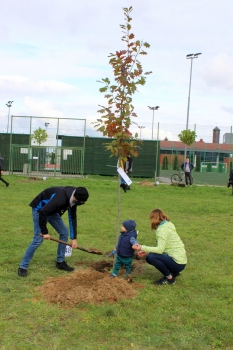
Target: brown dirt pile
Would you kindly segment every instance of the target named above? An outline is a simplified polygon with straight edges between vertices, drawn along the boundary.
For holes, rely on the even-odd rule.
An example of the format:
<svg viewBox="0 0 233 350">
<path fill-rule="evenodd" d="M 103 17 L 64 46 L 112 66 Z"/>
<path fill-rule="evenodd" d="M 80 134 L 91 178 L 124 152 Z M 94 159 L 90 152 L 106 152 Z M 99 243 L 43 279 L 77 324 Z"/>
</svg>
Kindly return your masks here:
<svg viewBox="0 0 233 350">
<path fill-rule="evenodd" d="M 154 186 L 154 183 L 151 182 L 147 179 L 143 181 L 138 183 L 139 185 L 144 186 Z"/>
<path fill-rule="evenodd" d="M 63 277 L 51 278 L 47 279 L 44 283 L 43 286 L 37 287 L 37 291 L 42 295 L 45 300 L 50 303 L 55 303 L 60 305 L 72 307 L 79 303 L 88 303 L 93 304 L 98 303 L 100 304 L 104 302 L 114 303 L 122 299 L 127 299 L 135 297 L 137 293 L 136 289 L 144 286 L 134 283 L 129 283 L 120 277 L 112 278 L 109 277 L 109 273 L 96 271 L 93 267 L 89 267 L 82 270 L 77 270 Z"/>
</svg>

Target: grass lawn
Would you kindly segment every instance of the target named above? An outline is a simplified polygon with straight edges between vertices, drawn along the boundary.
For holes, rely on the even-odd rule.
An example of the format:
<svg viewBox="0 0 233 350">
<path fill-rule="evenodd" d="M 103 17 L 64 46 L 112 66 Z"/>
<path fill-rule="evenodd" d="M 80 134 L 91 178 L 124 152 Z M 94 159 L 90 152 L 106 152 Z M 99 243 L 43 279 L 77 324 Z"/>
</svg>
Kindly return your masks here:
<svg viewBox="0 0 233 350">
<path fill-rule="evenodd" d="M 152 209 L 161 208 L 169 215 L 184 243 L 187 251 L 188 265 L 174 286 L 154 286 L 153 281 L 161 277 L 160 273 L 152 267 L 146 264 L 143 272 L 135 281 L 145 285 L 134 298 L 120 301 L 116 304 L 106 304 L 100 305 L 80 304 L 72 308 L 62 308 L 55 304 L 47 304 L 35 290 L 48 277 L 64 276 L 64 272 L 55 269 L 56 243 L 46 241 L 37 251 L 29 267 L 27 278 L 17 277 L 17 269 L 24 253 L 32 237 L 32 224 L 30 202 L 44 188 L 56 185 L 86 186 L 90 194 L 89 200 L 85 205 L 78 208 L 78 244 L 84 247 L 95 247 L 104 252 L 111 250 L 115 244 L 117 213 L 117 178 L 111 177 L 90 176 L 84 179 L 48 179 L 44 181 L 31 181 L 23 177 L 9 176 L 10 187 L 6 188 L 1 182 L 0 187 L 1 209 L 0 213 L 1 241 L 0 268 L 0 350 L 62 349 L 95 349 L 100 350 L 135 349 L 139 350 L 174 349 L 182 350 L 197 349 L 233 349 L 232 315 L 233 257 L 232 251 L 233 243 L 232 231 L 233 221 L 233 197 L 230 189 L 223 187 L 207 187 L 203 186 L 181 187 L 165 185 L 153 186 L 143 186 L 138 183 L 141 179 L 133 179 L 131 190 L 126 193 L 121 192 L 121 221 L 132 219 L 136 220 L 139 233 L 139 243 L 154 245 L 154 234 L 150 229 L 149 214 Z M 77 261 L 83 262 L 98 261 L 101 257 L 76 250 L 67 261 L 73 267 Z M 51 235 L 57 237 L 56 233 L 51 228 Z M 67 213 L 63 218 L 67 223 Z"/>
</svg>

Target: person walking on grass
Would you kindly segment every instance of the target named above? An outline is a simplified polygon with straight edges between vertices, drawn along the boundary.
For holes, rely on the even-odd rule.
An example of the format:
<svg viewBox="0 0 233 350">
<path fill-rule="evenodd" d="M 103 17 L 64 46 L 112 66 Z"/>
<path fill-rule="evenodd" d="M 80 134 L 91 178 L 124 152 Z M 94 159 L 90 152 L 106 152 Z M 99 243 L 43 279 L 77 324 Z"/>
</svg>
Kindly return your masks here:
<svg viewBox="0 0 233 350">
<path fill-rule="evenodd" d="M 155 230 L 156 242 L 156 246 L 151 247 L 149 246 L 137 244 L 132 246 L 134 250 L 138 251 L 138 256 L 142 257 L 146 256 L 146 262 L 153 266 L 163 274 L 163 277 L 160 279 L 155 281 L 154 284 L 158 285 L 162 285 L 167 284 L 172 285 L 176 283 L 176 278 L 185 268 L 187 263 L 187 259 L 185 250 L 184 245 L 182 241 L 176 231 L 176 229 L 173 223 L 171 223 L 169 217 L 160 209 L 154 209 L 150 214 L 151 229 Z"/>
<path fill-rule="evenodd" d="M 77 206 L 85 204 L 89 196 L 87 189 L 84 187 L 77 187 L 67 186 L 65 187 L 59 186 L 47 188 L 34 198 L 30 204 L 32 208 L 32 214 L 34 229 L 34 237 L 23 258 L 18 269 L 18 275 L 21 277 L 26 277 L 29 264 L 37 248 L 42 244 L 44 239 L 50 240 L 50 236 L 47 227 L 47 222 L 56 230 L 59 235 L 59 239 L 68 242 L 68 230 L 61 217 L 65 211 L 68 211 L 69 226 L 70 232 L 70 236 L 72 244 L 72 248 L 77 248 L 77 239 L 76 241 L 77 233 Z M 64 244 L 58 243 L 56 268 L 69 272 L 73 271 L 75 269 L 67 265 L 65 261 L 65 251 L 66 247 Z"/>
<path fill-rule="evenodd" d="M 0 179 L 6 186 L 7 188 L 9 185 L 9 183 L 2 178 L 3 166 L 3 159 L 0 155 Z"/>
<path fill-rule="evenodd" d="M 185 181 L 187 186 L 189 184 L 191 187 L 193 183 L 192 172 L 191 174 L 193 167 L 194 169 L 194 165 L 191 163 L 189 158 L 187 156 L 186 161 L 187 162 L 182 163 L 181 168 L 185 173 Z"/>
<path fill-rule="evenodd" d="M 137 240 L 136 239 L 137 235 L 136 226 L 136 222 L 133 220 L 127 220 L 122 223 L 121 232 L 121 234 L 119 238 L 118 243 L 116 247 L 116 253 L 117 253 L 115 262 L 112 274 L 109 276 L 112 278 L 116 277 L 121 267 L 124 265 L 126 270 L 126 276 L 127 278 L 130 274 L 132 269 L 132 263 L 134 252 L 132 248 L 133 245 L 138 244 Z M 115 251 L 112 252 L 115 253 Z"/>
</svg>

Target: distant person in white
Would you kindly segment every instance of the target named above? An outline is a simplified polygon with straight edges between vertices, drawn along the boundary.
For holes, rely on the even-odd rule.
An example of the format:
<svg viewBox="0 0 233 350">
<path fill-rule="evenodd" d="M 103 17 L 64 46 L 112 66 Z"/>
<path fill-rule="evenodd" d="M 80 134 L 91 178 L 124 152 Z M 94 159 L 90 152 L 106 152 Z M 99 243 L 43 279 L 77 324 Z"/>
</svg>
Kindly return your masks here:
<svg viewBox="0 0 233 350">
<path fill-rule="evenodd" d="M 194 167 L 195 166 L 191 163 L 189 158 L 187 157 L 185 162 L 181 165 L 181 169 L 185 172 L 185 181 L 187 186 L 189 184 L 191 186 L 193 182 L 193 180 L 191 172 Z"/>
</svg>

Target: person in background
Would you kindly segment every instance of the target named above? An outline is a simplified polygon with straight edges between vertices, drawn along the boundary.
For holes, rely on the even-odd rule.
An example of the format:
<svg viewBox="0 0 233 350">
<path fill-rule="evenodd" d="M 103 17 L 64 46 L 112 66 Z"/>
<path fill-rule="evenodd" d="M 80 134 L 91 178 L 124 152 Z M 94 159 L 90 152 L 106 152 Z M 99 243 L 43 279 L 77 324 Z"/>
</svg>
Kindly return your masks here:
<svg viewBox="0 0 233 350">
<path fill-rule="evenodd" d="M 3 166 L 3 159 L 0 155 L 0 179 L 6 186 L 7 188 L 9 185 L 9 183 L 2 178 Z"/>
<path fill-rule="evenodd" d="M 126 157 L 127 159 L 124 163 L 123 160 L 118 161 L 117 167 L 121 167 L 127 175 L 129 178 L 132 172 L 132 167 L 133 161 L 130 155 L 130 154 Z M 127 190 L 130 190 L 130 186 L 126 183 L 124 179 L 121 176 L 121 181 L 120 186 L 124 191 L 126 194 Z"/>
<path fill-rule="evenodd" d="M 233 188 L 233 170 L 230 170 L 229 178 L 227 184 L 228 189 L 231 185 Z"/>
<path fill-rule="evenodd" d="M 194 165 L 191 163 L 189 158 L 187 156 L 186 161 L 187 162 L 182 163 L 181 168 L 185 173 L 185 181 L 187 186 L 189 183 L 190 187 L 193 183 L 192 172 L 191 174 L 193 167 L 194 169 Z"/>
<path fill-rule="evenodd" d="M 124 164 L 124 169 L 125 173 L 129 176 L 127 177 L 130 177 L 132 173 L 132 171 L 133 160 L 130 154 L 127 156 L 127 160 Z M 127 185 L 126 190 L 130 190 L 130 186 Z"/>
<path fill-rule="evenodd" d="M 127 220 L 122 223 L 121 232 L 116 249 L 111 253 L 117 253 L 115 262 L 112 274 L 109 276 L 112 278 L 116 277 L 122 265 L 124 265 L 126 270 L 126 278 L 130 275 L 132 268 L 132 263 L 134 252 L 132 248 L 133 245 L 138 244 L 137 240 L 136 239 L 137 235 L 136 226 L 136 222 L 133 220 Z"/>
<path fill-rule="evenodd" d="M 68 215 L 70 232 L 70 236 L 72 244 L 72 248 L 77 248 L 77 239 L 76 241 L 77 233 L 77 206 L 85 204 L 89 196 L 87 189 L 84 187 L 77 187 L 68 186 L 64 187 L 60 186 L 51 187 L 44 190 L 35 197 L 30 204 L 32 208 L 32 215 L 34 227 L 34 237 L 23 258 L 18 269 L 18 276 L 23 277 L 27 277 L 27 269 L 32 258 L 37 248 L 42 244 L 44 239 L 50 240 L 50 236 L 47 227 L 48 222 L 56 230 L 59 235 L 59 239 L 68 242 L 68 230 L 61 217 L 65 211 L 68 211 Z M 56 268 L 69 272 L 75 269 L 69 266 L 65 261 L 65 254 L 66 244 L 58 243 Z"/>
<path fill-rule="evenodd" d="M 158 285 L 162 285 L 166 284 L 171 285 L 175 284 L 176 278 L 180 273 L 186 267 L 187 261 L 186 252 L 182 241 L 176 231 L 176 229 L 173 223 L 171 223 L 169 217 L 160 209 L 153 209 L 150 214 L 151 229 L 155 231 L 156 241 L 156 245 L 152 247 L 144 245 L 137 244 L 132 246 L 134 250 L 138 251 L 138 256 L 142 257 L 146 256 L 147 263 L 153 266 L 162 273 L 163 277 L 160 279 L 155 281 L 154 284 Z"/>
</svg>

